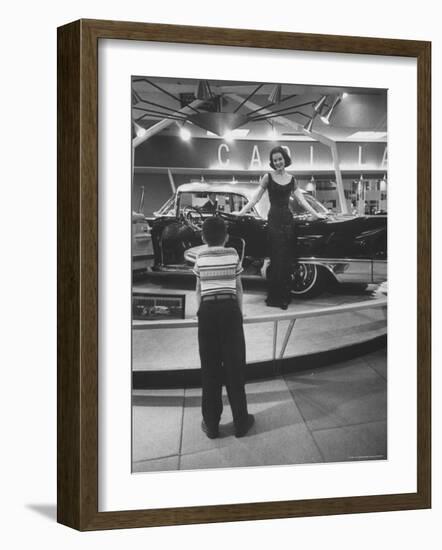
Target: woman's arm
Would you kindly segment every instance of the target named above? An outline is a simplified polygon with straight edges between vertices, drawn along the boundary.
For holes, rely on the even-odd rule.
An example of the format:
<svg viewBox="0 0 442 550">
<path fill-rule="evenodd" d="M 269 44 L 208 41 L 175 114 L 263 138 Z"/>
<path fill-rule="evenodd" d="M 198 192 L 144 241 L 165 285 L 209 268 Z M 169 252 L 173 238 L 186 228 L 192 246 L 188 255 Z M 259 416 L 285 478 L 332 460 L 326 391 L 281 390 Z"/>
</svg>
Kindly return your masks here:
<svg viewBox="0 0 442 550">
<path fill-rule="evenodd" d="M 303 195 L 303 194 L 299 188 L 295 188 L 294 194 L 299 203 L 316 219 L 323 219 L 326 217 L 322 215 L 317 213 L 306 200 Z"/>
<path fill-rule="evenodd" d="M 259 187 L 255 195 L 237 214 L 240 215 L 244 215 L 252 209 L 259 201 L 263 195 L 267 188 L 268 179 L 268 175 L 266 174 L 261 178 Z"/>
</svg>

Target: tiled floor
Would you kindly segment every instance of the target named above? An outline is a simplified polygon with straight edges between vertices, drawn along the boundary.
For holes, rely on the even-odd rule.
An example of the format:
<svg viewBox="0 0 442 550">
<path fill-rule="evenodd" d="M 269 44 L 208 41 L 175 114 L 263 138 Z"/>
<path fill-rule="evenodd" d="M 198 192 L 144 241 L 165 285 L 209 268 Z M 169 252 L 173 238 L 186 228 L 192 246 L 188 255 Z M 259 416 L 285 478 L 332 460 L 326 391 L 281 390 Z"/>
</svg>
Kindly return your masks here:
<svg viewBox="0 0 442 550">
<path fill-rule="evenodd" d="M 255 424 L 245 438 L 234 438 L 231 414 L 226 395 L 219 439 L 209 440 L 201 430 L 201 389 L 153 390 L 135 390 L 133 396 L 133 471 L 138 472 L 307 463 L 338 461 L 383 459 L 387 458 L 387 370 L 386 349 L 359 358 L 314 370 L 304 371 L 286 376 L 247 384 L 249 411 L 255 415 Z"/>
</svg>

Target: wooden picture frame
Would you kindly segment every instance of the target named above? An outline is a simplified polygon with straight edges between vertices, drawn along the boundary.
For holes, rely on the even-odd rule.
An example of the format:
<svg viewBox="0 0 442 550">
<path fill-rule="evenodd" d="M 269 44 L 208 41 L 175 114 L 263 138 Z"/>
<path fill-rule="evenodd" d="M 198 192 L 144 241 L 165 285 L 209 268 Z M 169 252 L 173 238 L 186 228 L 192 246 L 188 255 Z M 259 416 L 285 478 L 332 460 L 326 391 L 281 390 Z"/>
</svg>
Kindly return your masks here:
<svg viewBox="0 0 442 550">
<path fill-rule="evenodd" d="M 431 281 L 430 257 L 431 99 L 431 46 L 430 42 L 215 28 L 207 28 L 111 21 L 80 20 L 58 28 L 58 372 L 58 522 L 80 530 L 91 530 L 216 522 L 429 508 L 431 504 L 431 430 L 430 319 Z M 100 39 L 148 41 L 190 44 L 244 47 L 409 57 L 417 59 L 418 82 L 417 205 L 418 214 L 417 257 L 418 272 L 417 365 L 417 492 L 413 493 L 220 505 L 104 512 L 98 511 L 98 201 L 98 43 Z"/>
</svg>

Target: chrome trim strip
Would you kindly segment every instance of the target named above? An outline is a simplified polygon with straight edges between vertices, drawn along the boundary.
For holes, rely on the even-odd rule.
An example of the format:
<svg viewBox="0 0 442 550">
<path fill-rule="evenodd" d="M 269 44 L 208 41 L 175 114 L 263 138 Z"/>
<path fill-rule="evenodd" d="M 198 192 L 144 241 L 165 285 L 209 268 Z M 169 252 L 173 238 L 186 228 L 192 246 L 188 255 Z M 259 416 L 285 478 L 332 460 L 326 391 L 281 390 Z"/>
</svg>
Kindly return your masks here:
<svg viewBox="0 0 442 550">
<path fill-rule="evenodd" d="M 304 263 L 330 262 L 355 262 L 353 261 L 362 262 L 367 262 L 371 263 L 373 261 L 372 259 L 358 258 L 347 258 L 349 257 L 341 258 L 329 258 L 310 256 L 312 257 L 302 257 L 296 258 L 300 261 Z M 376 261 L 381 261 L 380 259 Z"/>
<path fill-rule="evenodd" d="M 302 263 L 318 265 L 326 269 L 339 283 L 363 283 L 368 284 L 373 282 L 372 264 L 372 260 L 368 259 L 342 258 L 313 258 L 315 257 L 305 258 L 302 257 L 297 260 Z"/>
</svg>

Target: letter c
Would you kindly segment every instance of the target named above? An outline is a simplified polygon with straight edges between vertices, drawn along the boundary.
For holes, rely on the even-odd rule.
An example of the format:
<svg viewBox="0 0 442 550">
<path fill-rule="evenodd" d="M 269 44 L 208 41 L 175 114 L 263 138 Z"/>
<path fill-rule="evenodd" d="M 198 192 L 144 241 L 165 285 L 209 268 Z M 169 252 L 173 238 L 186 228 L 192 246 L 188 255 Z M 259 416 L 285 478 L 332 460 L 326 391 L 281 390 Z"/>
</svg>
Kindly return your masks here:
<svg viewBox="0 0 442 550">
<path fill-rule="evenodd" d="M 230 163 L 230 159 L 228 158 L 227 157 L 224 161 L 222 157 L 222 153 L 223 149 L 227 154 L 230 151 L 228 145 L 224 143 L 223 143 L 219 145 L 218 150 L 218 161 L 220 166 L 228 166 Z"/>
</svg>

